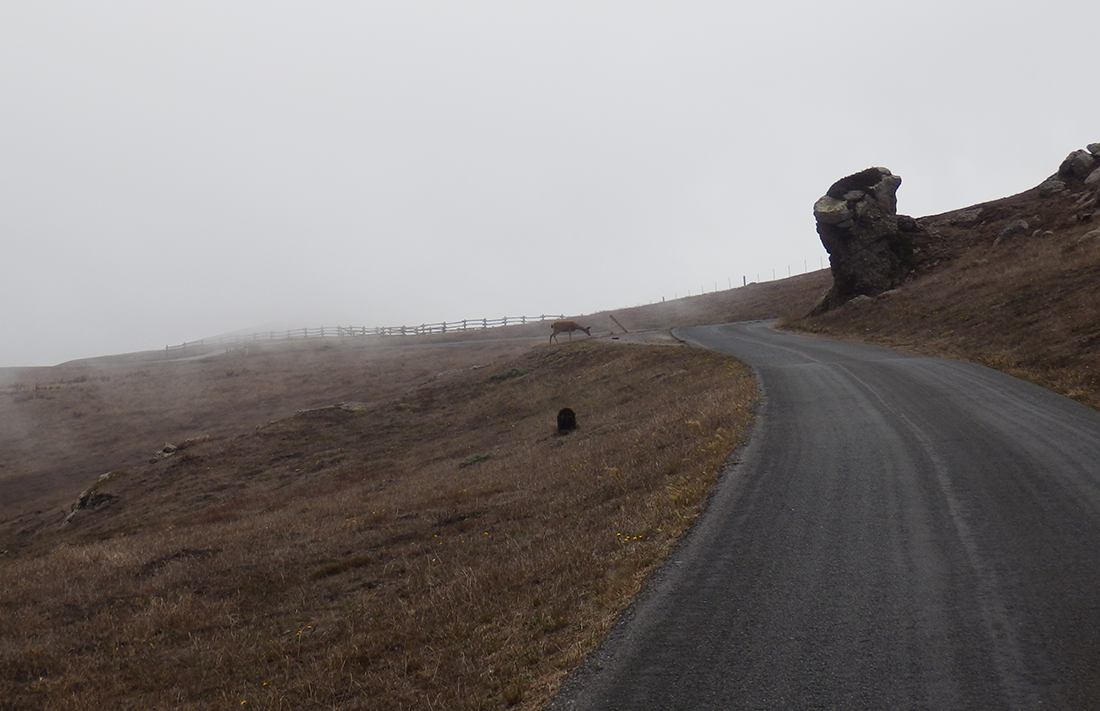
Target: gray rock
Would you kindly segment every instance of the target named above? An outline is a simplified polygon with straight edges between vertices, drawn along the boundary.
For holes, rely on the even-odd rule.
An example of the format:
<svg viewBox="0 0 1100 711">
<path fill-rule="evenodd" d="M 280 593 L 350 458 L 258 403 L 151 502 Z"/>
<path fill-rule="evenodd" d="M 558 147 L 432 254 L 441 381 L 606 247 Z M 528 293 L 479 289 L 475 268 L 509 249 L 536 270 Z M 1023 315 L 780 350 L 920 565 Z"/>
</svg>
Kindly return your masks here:
<svg viewBox="0 0 1100 711">
<path fill-rule="evenodd" d="M 62 525 L 68 524 L 71 520 L 78 512 L 87 511 L 110 503 L 116 499 L 114 495 L 98 492 L 97 488 L 92 487 L 80 493 L 76 502 L 72 505 L 69 513 L 64 520 Z"/>
<path fill-rule="evenodd" d="M 1092 143 L 1087 146 L 1088 151 L 1094 155 L 1100 156 L 1100 143 Z"/>
<path fill-rule="evenodd" d="M 1021 219 L 1017 219 L 1008 223 L 1001 231 L 993 243 L 994 247 L 1003 241 L 1020 234 L 1024 234 L 1028 230 L 1029 226 L 1026 220 Z"/>
<path fill-rule="evenodd" d="M 983 212 L 983 208 L 975 208 L 971 209 L 960 211 L 953 216 L 950 221 L 950 224 L 954 225 L 963 224 L 969 224 L 977 221 L 981 216 Z"/>
<path fill-rule="evenodd" d="M 864 193 L 882 180 L 884 175 L 893 175 L 887 168 L 873 167 L 843 178 L 832 185 L 827 192 L 827 195 L 836 199 L 843 199 L 845 193 L 856 190 Z"/>
<path fill-rule="evenodd" d="M 171 456 L 178 451 L 178 447 L 170 443 L 165 443 L 163 448 L 153 453 L 149 459 L 149 463 L 155 463 Z"/>
<path fill-rule="evenodd" d="M 1039 192 L 1041 197 L 1049 197 L 1063 191 L 1066 187 L 1065 183 L 1056 175 L 1045 180 L 1039 187 Z"/>
<path fill-rule="evenodd" d="M 815 309 L 815 314 L 831 310 L 859 296 L 873 297 L 896 286 L 908 272 L 908 263 L 912 256 L 912 237 L 900 235 L 895 195 L 902 179 L 885 168 L 874 167 L 846 177 L 836 182 L 813 206 L 819 237 L 829 254 L 834 283 L 828 295 Z"/>
<path fill-rule="evenodd" d="M 1096 167 L 1085 179 L 1085 183 L 1089 185 L 1100 184 L 1100 167 Z"/>
<path fill-rule="evenodd" d="M 1093 154 L 1085 150 L 1078 150 L 1069 154 L 1059 167 L 1059 175 L 1067 176 L 1079 179 L 1085 179 L 1092 171 L 1096 167 L 1097 159 Z"/>
<path fill-rule="evenodd" d="M 892 213 L 896 215 L 897 202 L 896 193 L 902 182 L 900 176 L 895 176 L 885 169 L 879 169 L 885 171 L 884 179 L 872 187 L 875 199 Z"/>
<path fill-rule="evenodd" d="M 114 496 L 110 494 L 100 494 L 96 488 L 93 488 L 81 493 L 76 503 L 73 505 L 72 510 L 85 510 L 95 508 L 114 500 Z"/>
<path fill-rule="evenodd" d="M 814 206 L 814 215 L 816 220 L 820 223 L 836 225 L 851 219 L 852 213 L 846 201 L 835 199 L 826 195 L 819 199 Z"/>
</svg>

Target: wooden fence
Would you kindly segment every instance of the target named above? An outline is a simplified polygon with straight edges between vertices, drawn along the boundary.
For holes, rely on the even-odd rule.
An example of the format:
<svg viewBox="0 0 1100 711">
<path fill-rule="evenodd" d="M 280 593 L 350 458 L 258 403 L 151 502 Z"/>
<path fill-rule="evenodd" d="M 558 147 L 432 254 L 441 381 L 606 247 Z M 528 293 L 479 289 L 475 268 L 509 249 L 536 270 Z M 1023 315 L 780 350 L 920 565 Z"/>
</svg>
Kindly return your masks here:
<svg viewBox="0 0 1100 711">
<path fill-rule="evenodd" d="M 493 319 L 471 319 L 414 326 L 374 327 L 346 327 L 340 326 L 296 329 L 239 335 L 221 336 L 166 347 L 166 351 L 170 352 L 195 347 L 229 347 L 264 341 L 271 341 L 315 338 L 377 336 L 402 336 L 452 333 L 564 319 L 564 315 L 541 315 L 537 317 L 522 316 Z"/>
</svg>

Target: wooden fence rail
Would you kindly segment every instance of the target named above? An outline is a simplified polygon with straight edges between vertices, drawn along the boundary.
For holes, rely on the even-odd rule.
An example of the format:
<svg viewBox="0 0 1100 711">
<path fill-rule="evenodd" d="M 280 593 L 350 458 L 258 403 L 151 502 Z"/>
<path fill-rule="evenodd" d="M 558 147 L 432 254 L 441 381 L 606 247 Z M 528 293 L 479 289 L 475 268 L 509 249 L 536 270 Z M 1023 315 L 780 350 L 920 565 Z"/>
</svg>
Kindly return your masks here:
<svg viewBox="0 0 1100 711">
<path fill-rule="evenodd" d="M 372 327 L 347 327 L 341 326 L 293 329 L 284 331 L 273 331 L 243 335 L 222 336 L 167 346 L 165 351 L 170 352 L 193 347 L 213 346 L 217 347 L 242 345 L 264 341 L 338 337 L 371 336 L 399 336 L 437 334 L 487 329 L 511 325 L 518 325 L 563 319 L 564 315 L 544 315 L 536 317 L 523 316 L 492 319 L 471 319 L 414 326 Z"/>
</svg>

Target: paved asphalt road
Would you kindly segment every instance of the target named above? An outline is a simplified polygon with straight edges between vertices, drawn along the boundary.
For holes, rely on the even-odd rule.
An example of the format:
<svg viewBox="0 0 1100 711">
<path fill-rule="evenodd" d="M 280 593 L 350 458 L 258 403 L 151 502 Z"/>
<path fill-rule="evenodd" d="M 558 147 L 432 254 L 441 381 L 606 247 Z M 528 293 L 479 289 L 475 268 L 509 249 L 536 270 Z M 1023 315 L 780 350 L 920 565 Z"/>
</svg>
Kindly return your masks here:
<svg viewBox="0 0 1100 711">
<path fill-rule="evenodd" d="M 670 709 L 1100 709 L 1100 413 L 1027 383 L 966 362 L 915 357 L 877 348 L 786 334 L 757 323 L 683 329 L 676 334 L 691 343 L 735 355 L 755 368 L 763 385 L 764 403 L 750 443 L 716 489 L 710 507 L 621 625 L 552 704 L 551 709 L 656 711 Z"/>
</svg>

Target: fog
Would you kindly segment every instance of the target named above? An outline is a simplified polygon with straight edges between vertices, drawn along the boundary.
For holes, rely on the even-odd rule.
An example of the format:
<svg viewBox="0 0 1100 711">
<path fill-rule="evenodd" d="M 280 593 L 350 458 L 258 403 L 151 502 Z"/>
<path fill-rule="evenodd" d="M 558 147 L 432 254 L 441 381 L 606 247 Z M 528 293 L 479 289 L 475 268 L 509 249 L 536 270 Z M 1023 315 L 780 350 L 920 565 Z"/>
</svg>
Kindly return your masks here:
<svg viewBox="0 0 1100 711">
<path fill-rule="evenodd" d="M 813 203 L 836 179 L 869 166 L 885 166 L 903 177 L 898 211 L 920 217 L 1027 190 L 1054 172 L 1068 152 L 1100 140 L 1100 94 L 1095 87 L 1094 35 L 1100 12 L 1095 2 L 809 2 L 422 2 L 37 2 L 9 0 L 0 7 L 0 366 L 45 365 L 76 358 L 149 349 L 237 330 L 334 325 L 381 326 L 552 313 L 573 315 L 669 299 L 828 265 L 811 217 Z"/>
</svg>

